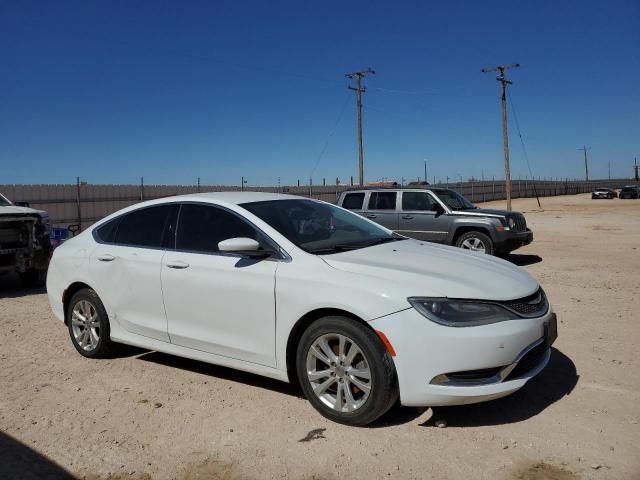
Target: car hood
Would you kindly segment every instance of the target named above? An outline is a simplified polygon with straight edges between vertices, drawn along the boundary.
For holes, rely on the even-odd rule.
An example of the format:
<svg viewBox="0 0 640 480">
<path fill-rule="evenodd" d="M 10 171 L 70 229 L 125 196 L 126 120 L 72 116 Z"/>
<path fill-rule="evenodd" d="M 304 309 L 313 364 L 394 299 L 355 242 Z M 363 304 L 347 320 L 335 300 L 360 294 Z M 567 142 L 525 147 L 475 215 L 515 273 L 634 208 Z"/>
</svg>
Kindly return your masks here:
<svg viewBox="0 0 640 480">
<path fill-rule="evenodd" d="M 412 240 L 403 240 L 351 251 L 322 256 L 323 260 L 332 267 L 341 270 L 379 278 L 383 282 L 390 282 L 398 286 L 405 296 L 425 296 L 495 300 L 512 300 L 533 294 L 539 287 L 537 281 L 524 270 L 504 260 L 491 256 L 447 246 Z"/>
<path fill-rule="evenodd" d="M 23 207 L 11 205 L 9 206 L 0 206 L 0 216 L 26 216 L 24 215 L 33 216 L 39 216 L 41 217 L 46 216 L 46 212 L 41 211 L 37 210 L 27 207 Z"/>
</svg>

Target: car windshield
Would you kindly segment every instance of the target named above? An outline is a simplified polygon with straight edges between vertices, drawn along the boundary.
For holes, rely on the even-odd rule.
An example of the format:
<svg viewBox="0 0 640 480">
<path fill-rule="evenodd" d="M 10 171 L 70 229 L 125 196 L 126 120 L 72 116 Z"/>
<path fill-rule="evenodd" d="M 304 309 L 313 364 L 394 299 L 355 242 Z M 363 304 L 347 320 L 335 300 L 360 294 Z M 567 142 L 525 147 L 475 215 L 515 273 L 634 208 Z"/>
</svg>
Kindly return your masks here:
<svg viewBox="0 0 640 480">
<path fill-rule="evenodd" d="M 451 190 L 436 190 L 434 192 L 442 202 L 446 204 L 450 209 L 455 210 L 467 210 L 476 209 L 477 207 L 470 202 L 464 197 L 456 192 Z"/>
<path fill-rule="evenodd" d="M 11 206 L 12 204 L 7 198 L 0 194 L 0 206 Z"/>
<path fill-rule="evenodd" d="M 246 203 L 241 206 L 264 221 L 296 245 L 308 252 L 316 254 L 328 254 L 368 247 L 382 243 L 406 239 L 403 237 L 395 235 L 353 213 L 338 207 L 319 201 L 307 199 L 287 199 Z"/>
</svg>

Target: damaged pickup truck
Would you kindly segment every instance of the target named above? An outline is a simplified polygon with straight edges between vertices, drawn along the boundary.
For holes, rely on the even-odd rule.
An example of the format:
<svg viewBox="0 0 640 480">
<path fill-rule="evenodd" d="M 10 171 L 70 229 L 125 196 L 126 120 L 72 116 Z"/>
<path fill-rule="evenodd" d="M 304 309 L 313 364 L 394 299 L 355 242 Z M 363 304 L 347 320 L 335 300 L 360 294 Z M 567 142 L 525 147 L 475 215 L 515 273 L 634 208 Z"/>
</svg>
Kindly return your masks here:
<svg viewBox="0 0 640 480">
<path fill-rule="evenodd" d="M 47 212 L 37 210 L 23 206 L 15 205 L 0 193 L 0 275 L 16 272 L 24 286 L 31 287 L 42 285 L 45 280 L 51 251 L 49 218 Z"/>
</svg>

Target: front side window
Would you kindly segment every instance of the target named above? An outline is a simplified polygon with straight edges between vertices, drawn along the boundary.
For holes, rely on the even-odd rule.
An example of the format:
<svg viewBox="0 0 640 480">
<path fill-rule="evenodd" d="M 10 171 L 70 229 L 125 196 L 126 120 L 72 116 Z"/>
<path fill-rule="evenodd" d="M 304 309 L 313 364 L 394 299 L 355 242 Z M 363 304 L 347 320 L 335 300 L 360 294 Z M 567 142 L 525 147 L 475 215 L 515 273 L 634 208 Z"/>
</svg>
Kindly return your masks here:
<svg viewBox="0 0 640 480">
<path fill-rule="evenodd" d="M 402 199 L 402 209 L 405 211 L 435 211 L 436 209 L 435 202 L 431 196 L 424 192 L 403 192 Z"/>
<path fill-rule="evenodd" d="M 218 243 L 224 240 L 240 237 L 252 238 L 262 243 L 262 235 L 251 225 L 236 215 L 226 210 L 211 205 L 195 204 L 183 204 L 180 211 L 177 230 L 176 249 L 204 253 L 214 253 L 219 252 Z"/>
<path fill-rule="evenodd" d="M 359 193 L 352 193 L 346 194 L 342 204 L 343 208 L 351 210 L 362 210 L 365 195 L 364 191 Z"/>
<path fill-rule="evenodd" d="M 113 229 L 107 230 L 107 226 L 110 222 L 104 226 L 105 230 L 104 234 L 109 238 L 114 238 L 114 243 L 125 245 L 155 248 L 161 247 L 162 243 L 163 234 L 172 206 L 170 205 L 161 205 L 141 209 L 133 211 L 122 216 L 117 223 L 117 229 L 113 233 Z"/>
<path fill-rule="evenodd" d="M 370 196 L 369 205 L 369 210 L 396 210 L 396 200 L 397 192 L 372 192 Z"/>
<path fill-rule="evenodd" d="M 294 244 L 308 252 L 318 254 L 327 254 L 362 248 L 378 244 L 401 239 L 376 224 L 368 221 L 360 216 L 333 205 L 318 201 L 306 199 L 287 199 L 246 203 L 241 206 L 264 221 Z"/>
</svg>

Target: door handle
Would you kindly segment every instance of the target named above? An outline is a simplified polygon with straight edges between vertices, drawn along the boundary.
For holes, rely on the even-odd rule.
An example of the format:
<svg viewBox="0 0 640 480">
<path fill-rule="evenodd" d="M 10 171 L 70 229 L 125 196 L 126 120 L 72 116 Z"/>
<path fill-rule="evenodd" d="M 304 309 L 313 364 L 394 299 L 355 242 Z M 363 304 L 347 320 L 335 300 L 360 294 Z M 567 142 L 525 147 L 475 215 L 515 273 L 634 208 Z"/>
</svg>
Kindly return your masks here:
<svg viewBox="0 0 640 480">
<path fill-rule="evenodd" d="M 405 215 L 401 217 L 404 219 L 411 219 L 415 218 L 411 215 Z"/>
<path fill-rule="evenodd" d="M 375 218 L 378 216 L 374 214 L 367 214 L 366 217 L 369 218 Z"/>
<path fill-rule="evenodd" d="M 169 261 L 165 264 L 168 268 L 179 269 L 184 269 L 189 267 L 189 264 L 183 261 L 179 260 L 174 260 L 176 261 Z"/>
<path fill-rule="evenodd" d="M 112 255 L 107 253 L 108 254 L 103 254 L 98 256 L 97 258 L 99 261 L 108 262 L 114 261 L 116 257 Z"/>
</svg>

